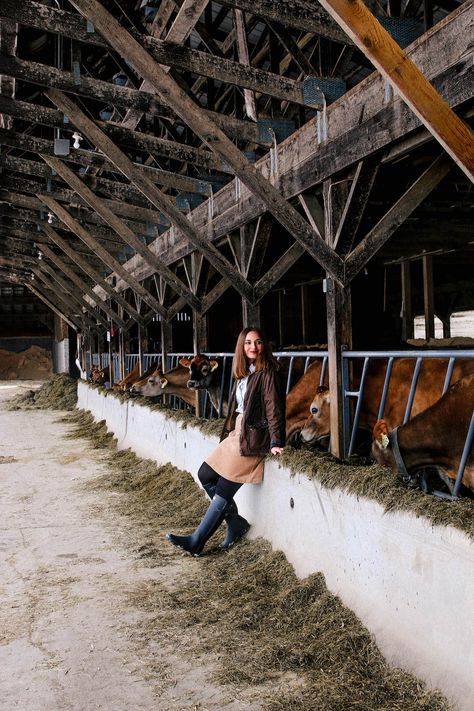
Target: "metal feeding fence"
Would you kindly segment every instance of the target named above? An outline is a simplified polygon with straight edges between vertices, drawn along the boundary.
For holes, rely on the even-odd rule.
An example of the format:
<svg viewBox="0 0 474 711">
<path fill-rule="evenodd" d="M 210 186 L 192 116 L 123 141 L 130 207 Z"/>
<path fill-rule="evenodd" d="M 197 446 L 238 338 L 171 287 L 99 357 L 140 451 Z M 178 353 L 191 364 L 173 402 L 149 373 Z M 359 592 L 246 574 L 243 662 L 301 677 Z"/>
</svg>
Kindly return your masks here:
<svg viewBox="0 0 474 711">
<path fill-rule="evenodd" d="M 448 350 L 426 351 L 345 351 L 342 355 L 343 393 L 343 425 L 344 459 L 350 458 L 354 454 L 370 364 L 373 360 L 386 360 L 385 376 L 379 402 L 377 419 L 382 419 L 385 411 L 394 363 L 398 358 L 413 359 L 414 367 L 402 425 L 410 420 L 414 400 L 423 362 L 428 359 L 447 359 L 447 365 L 442 389 L 443 395 L 450 385 L 456 361 L 462 359 L 474 359 L 474 350 Z M 316 359 L 321 360 L 320 385 L 327 381 L 328 351 L 283 351 L 273 354 L 281 362 L 285 362 L 286 394 Z M 206 390 L 198 391 L 201 417 L 208 419 L 222 417 L 222 406 L 224 401 L 229 399 L 234 381 L 231 368 L 233 353 L 227 352 L 206 353 L 210 357 L 222 359 L 220 398 L 217 411 L 213 406 Z M 454 488 L 449 498 L 455 498 L 459 492 L 465 467 L 474 439 L 474 412 L 473 412 Z M 182 357 L 192 358 L 194 354 L 187 352 L 167 354 L 164 372 L 177 367 Z M 102 353 L 100 357 L 96 353 L 86 357 L 88 370 L 91 365 L 109 366 L 109 353 Z M 124 359 L 126 375 L 134 368 L 139 358 L 139 354 L 127 354 Z M 190 407 L 177 396 L 168 396 L 168 404 L 175 409 L 189 409 Z M 142 368 L 144 372 L 161 354 L 147 353 L 142 356 Z M 113 354 L 113 368 L 114 380 L 119 381 L 121 376 L 119 355 Z M 358 361 L 360 377 L 358 386 L 355 390 L 350 375 Z"/>
</svg>

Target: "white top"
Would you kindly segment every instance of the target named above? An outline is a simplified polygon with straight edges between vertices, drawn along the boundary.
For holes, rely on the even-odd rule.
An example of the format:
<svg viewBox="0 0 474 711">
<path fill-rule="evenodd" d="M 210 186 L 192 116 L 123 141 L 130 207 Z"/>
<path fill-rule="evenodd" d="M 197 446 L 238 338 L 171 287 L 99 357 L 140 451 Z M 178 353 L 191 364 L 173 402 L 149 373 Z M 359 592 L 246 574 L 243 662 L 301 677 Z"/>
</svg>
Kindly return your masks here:
<svg viewBox="0 0 474 711">
<path fill-rule="evenodd" d="M 239 414 L 243 414 L 244 408 L 244 400 L 247 387 L 248 375 L 243 378 L 239 380 L 237 385 L 236 392 L 236 399 L 237 405 L 236 412 Z M 252 362 L 249 367 L 249 374 L 255 372 L 255 366 Z"/>
</svg>

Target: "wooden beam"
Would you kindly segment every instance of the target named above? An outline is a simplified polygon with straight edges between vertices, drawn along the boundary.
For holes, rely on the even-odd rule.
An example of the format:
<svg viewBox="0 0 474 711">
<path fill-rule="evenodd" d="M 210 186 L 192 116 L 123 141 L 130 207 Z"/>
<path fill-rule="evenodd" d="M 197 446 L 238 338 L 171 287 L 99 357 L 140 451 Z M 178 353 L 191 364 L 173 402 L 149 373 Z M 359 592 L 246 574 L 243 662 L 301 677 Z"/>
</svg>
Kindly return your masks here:
<svg viewBox="0 0 474 711">
<path fill-rule="evenodd" d="M 401 317 L 402 321 L 401 336 L 404 341 L 414 336 L 414 322 L 412 304 L 411 271 L 411 266 L 409 261 L 403 261 L 400 266 L 401 270 L 401 292 L 402 298 Z"/>
<path fill-rule="evenodd" d="M 41 244 L 40 251 L 62 271 L 81 291 L 88 295 L 107 316 L 121 328 L 126 329 L 127 325 L 123 319 L 109 307 L 105 300 L 101 299 L 96 292 L 93 291 L 84 280 L 79 277 L 58 255 L 45 244 Z M 99 315 L 97 316 L 107 328 L 109 323 Z"/>
<path fill-rule="evenodd" d="M 234 9 L 234 21 L 236 37 L 239 62 L 245 66 L 250 66 L 250 60 L 247 41 L 247 35 L 244 14 L 240 9 Z M 249 89 L 244 89 L 244 97 L 247 116 L 252 120 L 257 121 L 257 112 L 254 92 Z"/>
<path fill-rule="evenodd" d="M 366 206 L 379 168 L 379 161 L 367 159 L 358 163 L 349 193 L 335 237 L 334 248 L 342 257 L 350 252 Z"/>
<path fill-rule="evenodd" d="M 412 110 L 470 180 L 474 182 L 474 137 L 469 127 L 457 116 L 424 75 L 372 14 L 362 0 L 320 0 L 321 4 L 338 23 L 352 40 L 396 90 Z"/>
<path fill-rule="evenodd" d="M 346 261 L 346 277 L 348 281 L 352 280 L 383 245 L 396 230 L 408 217 L 438 185 L 441 181 L 450 171 L 452 164 L 445 154 L 441 154 L 423 173 L 410 187 L 384 216 L 370 231 L 350 254 Z"/>
<path fill-rule="evenodd" d="M 50 88 L 54 87 L 73 94 L 127 109 L 138 111 L 141 117 L 144 113 L 161 118 L 177 119 L 176 114 L 167 106 L 157 101 L 154 93 L 140 89 L 117 85 L 81 74 L 78 83 L 77 75 L 51 66 L 13 57 L 0 55 L 0 74 Z M 260 139 L 258 128 L 249 121 L 238 119 L 211 111 L 205 111 L 222 129 L 228 136 L 247 142 L 268 145 L 268 141 Z"/>
<path fill-rule="evenodd" d="M 121 238 L 124 242 L 132 247 L 151 266 L 155 269 L 169 286 L 180 295 L 184 297 L 189 305 L 198 312 L 201 308 L 200 300 L 196 296 L 159 257 L 140 241 L 130 228 L 105 205 L 101 201 L 80 179 L 74 172 L 59 159 L 48 156 L 41 156 L 45 162 L 61 176 L 75 192 L 81 196 L 90 206 Z"/>
<path fill-rule="evenodd" d="M 298 243 L 294 243 L 277 261 L 255 285 L 254 290 L 254 298 L 253 303 L 258 303 L 263 297 L 278 281 L 288 270 L 304 253 L 304 249 Z"/>
<path fill-rule="evenodd" d="M 132 290 L 137 292 L 150 307 L 166 319 L 166 309 L 160 305 L 158 301 L 144 288 L 140 282 L 115 259 L 111 256 L 109 252 L 97 242 L 83 226 L 71 217 L 69 213 L 56 201 L 46 194 L 38 194 L 38 198 L 63 222 L 108 266 L 127 283 Z"/>
<path fill-rule="evenodd" d="M 79 309 L 85 310 L 92 315 L 93 320 L 87 316 L 83 315 L 83 318 L 87 318 L 90 326 L 96 328 L 96 321 L 100 321 L 107 328 L 107 320 L 101 314 L 97 313 L 91 303 L 86 300 L 82 294 L 75 293 L 74 284 L 69 282 L 61 276 L 58 270 L 53 269 L 43 260 L 38 260 L 36 266 L 31 269 L 36 276 L 47 279 L 48 276 L 60 286 L 62 299 L 71 304 L 71 308 L 75 303 Z"/>
<path fill-rule="evenodd" d="M 92 18 L 97 29 L 106 37 L 110 44 L 121 51 L 135 67 L 141 76 L 148 79 L 159 95 L 163 97 L 181 117 L 223 160 L 228 162 L 239 179 L 264 201 L 270 211 L 285 227 L 300 244 L 337 280 L 343 280 L 342 260 L 325 243 L 321 238 L 267 179 L 263 177 L 217 126 L 198 110 L 190 99 L 147 53 L 96 0 L 75 0 L 72 4 L 88 17 Z"/>
<path fill-rule="evenodd" d="M 323 9 L 310 0 L 300 0 L 296 3 L 292 0 L 257 0 L 224 0 L 223 5 L 239 8 L 263 18 L 278 22 L 284 26 L 292 27 L 300 30 L 313 32 L 313 33 L 344 44 L 349 44 L 350 42 L 346 35 Z"/>
<path fill-rule="evenodd" d="M 70 318 L 76 317 L 85 327 L 96 329 L 96 322 L 92 322 L 80 309 L 83 307 L 78 306 L 62 289 L 60 290 L 52 284 L 51 279 L 38 269 L 35 268 L 33 276 L 36 286 L 42 290 L 49 298 L 51 302 L 57 304 L 59 308 L 69 315 Z M 76 313 L 79 308 L 79 314 Z"/>
<path fill-rule="evenodd" d="M 57 90 L 51 90 L 47 92 L 49 98 L 66 113 L 70 116 L 71 120 L 96 146 L 102 150 L 145 196 L 154 206 L 163 211 L 190 241 L 198 249 L 204 254 L 217 271 L 231 280 L 235 288 L 243 294 L 249 294 L 252 290 L 247 281 L 231 266 L 225 257 L 196 230 L 191 223 L 175 206 L 170 199 L 158 190 L 155 185 L 139 172 L 123 152 L 89 119 L 70 100 Z"/>
<path fill-rule="evenodd" d="M 65 320 L 75 331 L 82 330 L 82 326 L 77 323 L 70 317 L 65 314 L 63 309 L 58 308 L 46 294 L 37 284 L 34 285 L 29 281 L 26 280 L 22 283 L 30 290 L 49 308 L 61 318 Z"/>
<path fill-rule="evenodd" d="M 242 66 L 236 62 L 182 46 L 178 47 L 173 42 L 166 42 L 134 31 L 135 42 L 145 48 L 157 63 L 198 74 L 299 104 L 321 109 L 321 104 L 308 103 L 305 97 L 302 83 L 261 70 Z M 50 8 L 30 0 L 22 0 L 21 6 L 10 0 L 3 0 L 0 9 L 0 16 L 11 18 L 22 24 L 38 28 L 84 42 L 108 47 L 106 43 L 95 33 L 88 33 L 84 22 L 76 14 Z"/>
<path fill-rule="evenodd" d="M 122 142 L 128 146 L 178 161 L 188 162 L 207 169 L 223 172 L 230 172 L 223 161 L 215 157 L 211 151 L 205 150 L 163 139 L 141 132 L 136 131 L 113 124 L 100 121 L 96 121 L 97 125 L 101 127 L 107 135 L 115 141 Z M 34 123 L 60 128 L 64 130 L 70 130 L 70 126 L 65 125 L 64 116 L 61 112 L 41 105 L 12 99 L 8 97 L 0 97 L 0 112 Z M 143 166 L 139 165 L 136 169 L 141 171 Z"/>
<path fill-rule="evenodd" d="M 133 320 L 143 326 L 144 324 L 143 318 L 114 288 L 107 280 L 102 278 L 100 274 L 84 259 L 80 256 L 70 243 L 62 239 L 58 233 L 51 227 L 48 224 L 42 223 L 42 232 L 76 263 L 79 268 L 86 274 L 126 311 L 131 316 Z"/>
</svg>

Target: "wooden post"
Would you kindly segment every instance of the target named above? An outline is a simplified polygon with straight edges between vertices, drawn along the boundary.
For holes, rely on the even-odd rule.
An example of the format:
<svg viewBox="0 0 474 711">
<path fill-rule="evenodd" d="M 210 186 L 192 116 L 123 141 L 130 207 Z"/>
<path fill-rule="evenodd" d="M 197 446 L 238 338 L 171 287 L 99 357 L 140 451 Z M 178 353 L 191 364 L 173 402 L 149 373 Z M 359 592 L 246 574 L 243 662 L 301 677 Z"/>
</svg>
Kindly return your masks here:
<svg viewBox="0 0 474 711">
<path fill-rule="evenodd" d="M 331 405 L 330 412 L 330 422 L 331 436 L 330 447 L 332 455 L 342 460 L 346 450 L 347 434 L 344 430 L 344 410 L 345 406 L 344 391 L 345 386 L 343 369 L 342 354 L 343 350 L 351 350 L 352 343 L 351 284 L 344 287 L 327 275 L 325 282 L 326 290 L 329 389 Z M 323 185 L 325 228 L 325 240 L 331 247 L 335 242 L 339 224 L 342 216 L 349 189 L 347 182 L 334 182 L 328 179 Z"/>
<path fill-rule="evenodd" d="M 285 331 L 284 330 L 284 316 L 283 318 L 284 310 L 284 292 L 281 288 L 278 292 L 278 323 L 279 337 L 280 347 L 284 346 Z"/>
<path fill-rule="evenodd" d="M 261 309 L 260 304 L 252 304 L 244 299 L 242 299 L 242 319 L 244 328 L 250 326 L 261 327 Z"/>
<path fill-rule="evenodd" d="M 113 365 L 113 359 L 112 336 L 112 332 L 113 324 L 110 322 L 109 327 L 107 334 L 108 344 L 109 366 L 109 386 L 111 389 L 114 382 Z"/>
<path fill-rule="evenodd" d="M 425 338 L 428 340 L 435 337 L 434 306 L 433 270 L 432 257 L 429 255 L 422 258 L 423 268 L 423 285 L 424 305 L 425 327 Z"/>
<path fill-rule="evenodd" d="M 301 307 L 302 329 L 302 343 L 306 345 L 308 344 L 309 336 L 308 330 L 309 328 L 309 311 L 308 290 L 308 286 L 304 284 L 300 285 L 301 301 Z"/>
<path fill-rule="evenodd" d="M 401 336 L 404 341 L 414 336 L 414 323 L 412 306 L 411 283 L 411 275 L 410 262 L 406 261 L 401 263 L 401 280 L 402 302 L 402 319 Z"/>
<path fill-rule="evenodd" d="M 142 329 L 139 323 L 138 326 L 138 350 L 139 370 L 139 374 L 141 377 L 143 370 L 143 361 L 142 340 Z"/>
<path fill-rule="evenodd" d="M 163 372 L 169 369 L 169 365 L 167 356 L 168 352 L 172 351 L 173 347 L 172 328 L 172 324 L 169 322 L 165 322 L 163 318 L 161 321 L 161 346 L 162 368 Z"/>
</svg>

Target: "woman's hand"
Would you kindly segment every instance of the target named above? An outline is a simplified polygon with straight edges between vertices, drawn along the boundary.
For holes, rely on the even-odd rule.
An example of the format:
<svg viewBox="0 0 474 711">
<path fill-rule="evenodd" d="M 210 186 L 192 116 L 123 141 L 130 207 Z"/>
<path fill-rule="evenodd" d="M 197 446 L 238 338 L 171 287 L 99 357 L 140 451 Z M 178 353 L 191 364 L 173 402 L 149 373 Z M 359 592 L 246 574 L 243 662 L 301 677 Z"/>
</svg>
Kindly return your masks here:
<svg viewBox="0 0 474 711">
<path fill-rule="evenodd" d="M 270 449 L 272 455 L 278 455 L 282 453 L 283 452 L 283 448 L 281 447 L 272 447 L 271 450 Z"/>
</svg>

